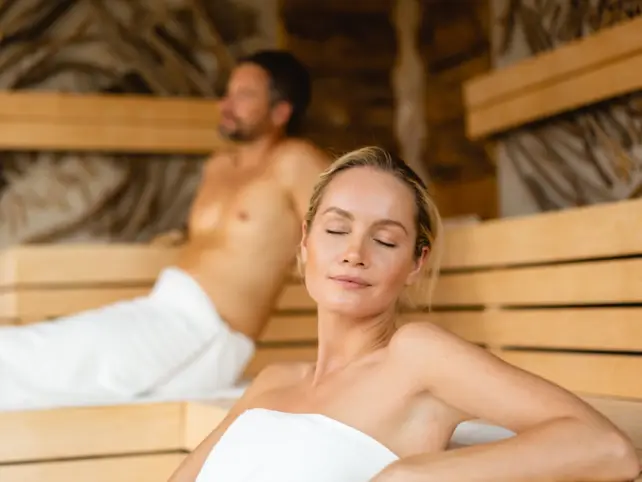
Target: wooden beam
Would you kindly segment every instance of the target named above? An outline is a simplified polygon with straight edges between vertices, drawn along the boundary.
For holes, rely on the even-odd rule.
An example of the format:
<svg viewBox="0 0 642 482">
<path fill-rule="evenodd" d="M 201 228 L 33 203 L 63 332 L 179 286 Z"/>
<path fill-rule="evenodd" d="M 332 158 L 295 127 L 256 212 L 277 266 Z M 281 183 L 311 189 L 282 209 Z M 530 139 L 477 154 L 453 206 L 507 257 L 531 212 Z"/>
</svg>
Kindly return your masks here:
<svg viewBox="0 0 642 482">
<path fill-rule="evenodd" d="M 467 113 L 467 136 L 472 139 L 478 139 L 564 112 L 638 90 L 642 88 L 642 18 L 638 18 L 604 30 L 592 35 L 502 69 L 474 78 L 465 83 L 463 92 Z"/>
<path fill-rule="evenodd" d="M 167 480 L 186 456 L 184 453 L 167 453 L 165 454 L 148 454 L 78 460 L 54 461 L 42 461 L 34 463 L 0 466 L 0 479 L 4 482 L 39 482 L 43 480 L 50 482 L 86 481 L 99 482 L 156 482 L 160 480 Z"/>
<path fill-rule="evenodd" d="M 217 132 L 218 114 L 217 100 L 196 98 L 164 98 L 128 95 L 83 95 L 64 93 L 34 92 L 5 92 L 0 94 L 0 149 L 17 150 L 46 150 L 101 151 L 137 153 L 161 153 L 206 154 L 221 147 L 224 143 Z"/>
<path fill-rule="evenodd" d="M 445 270 L 467 268 L 495 267 L 525 264 L 534 264 L 642 254 L 642 230 L 631 229 L 632 225 L 642 222 L 642 199 L 633 199 L 525 216 L 491 220 L 479 224 L 454 226 L 445 230 L 445 251 L 442 265 Z"/>
<path fill-rule="evenodd" d="M 433 302 L 435 307 L 492 306 L 517 306 L 590 305 L 620 303 L 639 303 L 642 299 L 642 258 L 567 264 L 444 275 L 437 284 Z"/>
<path fill-rule="evenodd" d="M 165 452 L 182 449 L 181 439 L 183 404 L 178 402 L 135 404 L 104 406 L 59 408 L 48 410 L 4 411 L 0 413 L 0 465 L 38 460 L 122 455 L 136 453 Z"/>
<path fill-rule="evenodd" d="M 467 311 L 423 313 L 414 313 L 403 316 L 404 322 L 431 322 L 471 342 L 497 347 L 515 347 L 536 349 L 563 350 L 642 352 L 642 308 L 585 308 L 536 309 Z"/>
<path fill-rule="evenodd" d="M 509 363 L 558 384 L 571 391 L 590 395 L 642 399 L 642 384 L 636 382 L 642 369 L 642 357 L 636 356 L 569 353 L 514 351 L 499 351 L 498 356 Z"/>
</svg>

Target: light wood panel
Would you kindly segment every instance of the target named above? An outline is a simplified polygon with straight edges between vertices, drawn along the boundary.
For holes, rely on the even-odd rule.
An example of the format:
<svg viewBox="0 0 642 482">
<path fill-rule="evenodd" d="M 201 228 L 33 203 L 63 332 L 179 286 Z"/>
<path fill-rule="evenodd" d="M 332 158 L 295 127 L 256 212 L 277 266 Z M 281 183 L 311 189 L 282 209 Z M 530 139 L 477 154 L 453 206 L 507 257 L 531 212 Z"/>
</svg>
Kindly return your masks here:
<svg viewBox="0 0 642 482">
<path fill-rule="evenodd" d="M 642 253 L 642 230 L 631 229 L 632 225 L 642 223 L 642 198 L 525 216 L 493 220 L 473 225 L 452 227 L 445 231 L 445 253 L 442 263 L 444 269 L 503 266 L 631 255 Z"/>
<path fill-rule="evenodd" d="M 0 288 L 30 285 L 43 285 L 131 283 L 154 283 L 160 271 L 175 261 L 179 253 L 178 249 L 141 244 L 62 244 L 58 245 L 33 245 L 17 247 L 0 252 Z"/>
<path fill-rule="evenodd" d="M 36 410 L 0 412 L 0 463 L 66 458 L 71 454 L 75 457 L 84 457 L 179 450 L 181 446 L 182 416 L 182 405 L 178 403 L 161 403 L 157 404 L 137 404 L 108 406 L 63 408 L 48 410 Z"/>
<path fill-rule="evenodd" d="M 632 259 L 584 263 L 468 273 L 443 276 L 437 285 L 434 296 L 434 306 L 498 305 L 539 305 L 621 303 L 642 301 L 642 258 Z"/>
<path fill-rule="evenodd" d="M 474 78 L 464 84 L 463 94 L 465 105 L 470 108 L 474 108 L 495 103 L 500 100 L 514 96 L 544 84 L 550 84 L 562 79 L 573 77 L 576 73 L 590 70 L 621 57 L 627 57 L 640 51 L 642 43 L 642 18 L 637 18 L 622 23 L 616 26 L 604 29 L 590 36 L 569 42 L 560 47 L 529 58 L 508 67 L 489 72 Z"/>
<path fill-rule="evenodd" d="M 0 481 L 5 482 L 73 482 L 157 482 L 167 480 L 186 456 L 182 453 L 174 453 L 172 454 L 157 454 L 78 460 L 54 461 L 15 465 L 0 465 Z"/>
<path fill-rule="evenodd" d="M 151 125 L 91 124 L 80 121 L 62 124 L 58 122 L 10 120 L 0 120 L 0 148 L 4 150 L 67 151 L 95 151 L 133 153 L 184 154 L 196 154 L 207 155 L 223 147 L 223 142 L 219 139 L 215 125 L 209 128 L 174 125 Z"/>
<path fill-rule="evenodd" d="M 554 50 L 471 80 L 464 87 L 464 94 L 467 110 L 466 128 L 468 138 L 478 139 L 557 114 L 638 90 L 642 87 L 642 19 L 638 18 L 558 48 Z"/>
<path fill-rule="evenodd" d="M 161 98 L 131 95 L 86 95 L 52 92 L 5 92 L 0 94 L 0 148 L 4 149 L 92 151 L 207 154 L 223 146 L 223 141 L 217 133 L 218 105 L 215 99 L 184 98 Z"/>
<path fill-rule="evenodd" d="M 515 351 L 501 351 L 497 354 L 507 362 L 552 381 L 574 392 L 592 395 L 642 399 L 642 385 L 639 381 L 642 370 L 642 357 L 638 356 L 541 352 Z"/>
<path fill-rule="evenodd" d="M 139 95 L 101 94 L 84 94 L 57 92 L 31 91 L 0 91 L 0 120 L 22 119 L 26 121 L 33 120 L 47 120 L 65 123 L 71 121 L 82 121 L 92 123 L 108 123 L 117 122 L 124 125 L 157 124 L 173 124 L 182 123 L 188 126 L 212 127 L 216 125 L 219 117 L 218 102 L 213 99 L 177 97 L 156 97 Z"/>
<path fill-rule="evenodd" d="M 467 115 L 466 130 L 467 137 L 474 140 L 514 128 L 538 120 L 635 91 L 642 89 L 642 52 L 634 56 L 618 60 L 598 67 L 594 70 L 582 73 L 574 77 L 562 80 L 554 84 L 543 86 L 539 89 L 499 103 L 470 111 Z"/>
<path fill-rule="evenodd" d="M 288 342 L 315 341 L 317 338 L 317 321 L 316 312 L 311 314 L 289 315 L 290 316 L 276 314 L 272 317 L 260 339 L 263 342 Z"/>
<path fill-rule="evenodd" d="M 475 312 L 465 312 L 421 314 L 413 314 L 406 317 L 408 322 L 428 321 L 438 325 L 471 342 L 501 347 L 532 347 L 552 349 L 568 349 L 581 350 L 642 352 L 642 308 L 573 308 L 569 309 L 524 310 L 491 310 Z"/>
<path fill-rule="evenodd" d="M 433 301 L 435 307 L 457 306 L 546 305 L 575 304 L 629 303 L 642 301 L 642 258 L 600 261 L 594 262 L 463 273 L 444 274 L 437 285 Z M 108 300 L 114 300 L 121 295 L 132 296 L 144 293 L 145 289 L 140 287 L 126 288 L 107 287 L 103 288 L 86 288 L 71 287 L 58 289 L 26 289 L 0 293 L 0 318 L 16 319 L 25 316 L 36 321 L 40 314 L 42 318 L 50 317 L 52 313 L 62 315 L 75 313 L 81 310 L 101 306 Z M 287 285 L 276 307 L 280 311 L 314 311 L 316 305 L 301 283 Z"/>
</svg>

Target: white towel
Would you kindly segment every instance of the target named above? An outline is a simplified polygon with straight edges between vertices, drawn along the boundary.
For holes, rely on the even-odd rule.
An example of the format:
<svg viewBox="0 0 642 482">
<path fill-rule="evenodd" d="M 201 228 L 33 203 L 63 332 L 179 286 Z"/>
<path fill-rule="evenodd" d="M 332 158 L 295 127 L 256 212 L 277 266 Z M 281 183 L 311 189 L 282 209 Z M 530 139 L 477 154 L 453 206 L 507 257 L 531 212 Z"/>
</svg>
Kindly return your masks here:
<svg viewBox="0 0 642 482">
<path fill-rule="evenodd" d="M 398 459 L 396 455 L 378 441 L 354 428 L 322 415 L 314 414 L 292 414 L 263 409 L 251 409 L 240 415 L 229 427 L 208 456 L 195 482 L 368 482 L 386 466 Z"/>
<path fill-rule="evenodd" d="M 148 396 L 181 397 L 197 397 L 234 385 L 254 353 L 254 343 L 244 335 L 231 330 L 221 318 L 207 296 L 192 278 L 181 270 L 170 268 L 162 272 L 150 295 L 52 321 L 23 326 L 0 327 L 0 410 L 88 404 L 93 402 L 120 403 Z"/>
</svg>

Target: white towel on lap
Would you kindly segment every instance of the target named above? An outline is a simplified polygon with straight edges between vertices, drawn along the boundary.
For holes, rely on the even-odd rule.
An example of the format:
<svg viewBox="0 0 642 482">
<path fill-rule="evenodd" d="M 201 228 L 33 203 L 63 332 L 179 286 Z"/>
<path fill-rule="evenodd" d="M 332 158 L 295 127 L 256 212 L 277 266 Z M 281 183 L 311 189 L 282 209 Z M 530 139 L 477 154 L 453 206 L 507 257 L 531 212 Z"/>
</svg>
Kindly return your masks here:
<svg viewBox="0 0 642 482">
<path fill-rule="evenodd" d="M 196 397 L 230 386 L 239 378 L 254 352 L 253 341 L 229 328 L 198 284 L 187 274 L 175 268 L 169 268 L 162 273 L 149 296 L 122 302 L 53 321 L 21 326 L 0 327 L 0 409 L 19 409 L 100 402 L 111 403 L 124 402 L 145 396 Z"/>
</svg>

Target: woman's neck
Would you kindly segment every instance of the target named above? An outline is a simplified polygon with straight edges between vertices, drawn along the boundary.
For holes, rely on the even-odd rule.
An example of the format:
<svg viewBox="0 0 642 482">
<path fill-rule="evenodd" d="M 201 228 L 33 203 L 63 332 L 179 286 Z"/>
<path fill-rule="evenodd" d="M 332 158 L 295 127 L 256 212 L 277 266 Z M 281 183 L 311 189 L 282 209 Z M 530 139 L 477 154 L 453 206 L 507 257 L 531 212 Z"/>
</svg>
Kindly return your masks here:
<svg viewBox="0 0 642 482">
<path fill-rule="evenodd" d="M 341 369 L 350 364 L 370 354 L 387 345 L 395 331 L 394 313 L 385 313 L 366 319 L 357 319 L 343 317 L 335 313 L 328 313 L 318 312 L 318 353 L 314 376 L 314 383 L 318 383 L 325 375 Z"/>
</svg>

